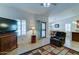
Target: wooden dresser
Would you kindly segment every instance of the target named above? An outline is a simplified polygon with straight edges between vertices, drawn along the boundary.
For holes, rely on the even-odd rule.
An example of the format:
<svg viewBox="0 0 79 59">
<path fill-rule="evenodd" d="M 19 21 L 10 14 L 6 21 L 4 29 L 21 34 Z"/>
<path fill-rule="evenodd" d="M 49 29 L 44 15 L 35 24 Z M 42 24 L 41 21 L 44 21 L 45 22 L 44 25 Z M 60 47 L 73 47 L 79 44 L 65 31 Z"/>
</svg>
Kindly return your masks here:
<svg viewBox="0 0 79 59">
<path fill-rule="evenodd" d="M 0 54 L 5 54 L 10 51 L 16 48 L 17 48 L 17 37 L 16 33 L 15 33 L 11 32 L 13 33 L 9 33 L 1 34 L 0 37 Z"/>
<path fill-rule="evenodd" d="M 79 42 L 79 33 L 75 32 L 72 32 L 72 40 L 75 41 Z"/>
</svg>

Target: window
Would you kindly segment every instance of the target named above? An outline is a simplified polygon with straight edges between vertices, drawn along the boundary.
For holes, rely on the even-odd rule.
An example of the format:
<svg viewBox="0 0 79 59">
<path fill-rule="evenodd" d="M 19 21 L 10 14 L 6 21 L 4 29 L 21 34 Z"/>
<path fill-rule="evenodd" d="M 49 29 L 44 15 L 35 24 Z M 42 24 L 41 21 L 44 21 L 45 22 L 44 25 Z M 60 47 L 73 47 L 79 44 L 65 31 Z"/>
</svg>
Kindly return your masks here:
<svg viewBox="0 0 79 59">
<path fill-rule="evenodd" d="M 24 20 L 22 20 L 22 35 L 26 35 L 26 21 Z"/>
<path fill-rule="evenodd" d="M 46 37 L 46 22 L 41 22 L 41 37 L 44 38 Z"/>
<path fill-rule="evenodd" d="M 71 24 L 65 24 L 65 31 L 67 32 L 71 32 Z"/>
<path fill-rule="evenodd" d="M 25 35 L 26 35 L 26 21 L 24 20 L 17 20 L 17 34 L 18 36 Z"/>
</svg>

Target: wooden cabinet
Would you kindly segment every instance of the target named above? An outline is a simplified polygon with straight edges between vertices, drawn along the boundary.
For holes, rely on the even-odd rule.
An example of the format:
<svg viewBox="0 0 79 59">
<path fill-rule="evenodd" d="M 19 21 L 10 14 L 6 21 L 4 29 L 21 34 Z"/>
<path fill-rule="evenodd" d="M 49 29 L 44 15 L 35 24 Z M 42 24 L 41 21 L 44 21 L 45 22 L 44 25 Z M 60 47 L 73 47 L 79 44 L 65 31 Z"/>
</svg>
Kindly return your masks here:
<svg viewBox="0 0 79 59">
<path fill-rule="evenodd" d="M 31 39 L 31 43 L 36 43 L 36 35 L 32 35 Z"/>
<path fill-rule="evenodd" d="M 4 54 L 16 48 L 17 48 L 17 38 L 16 33 L 7 33 L 0 35 L 0 54 Z"/>
<path fill-rule="evenodd" d="M 72 40 L 75 41 L 79 42 L 79 33 L 75 32 L 72 32 Z"/>
</svg>

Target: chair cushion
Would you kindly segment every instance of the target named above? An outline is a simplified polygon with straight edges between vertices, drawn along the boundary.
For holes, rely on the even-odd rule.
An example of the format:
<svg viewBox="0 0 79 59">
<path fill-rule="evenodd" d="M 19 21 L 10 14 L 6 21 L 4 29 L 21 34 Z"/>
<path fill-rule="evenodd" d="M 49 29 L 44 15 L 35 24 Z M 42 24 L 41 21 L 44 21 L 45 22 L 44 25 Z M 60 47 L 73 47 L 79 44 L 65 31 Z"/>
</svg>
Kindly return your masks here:
<svg viewBox="0 0 79 59">
<path fill-rule="evenodd" d="M 56 35 L 56 36 L 60 36 L 58 37 L 62 36 L 62 33 L 61 32 L 57 32 Z"/>
</svg>

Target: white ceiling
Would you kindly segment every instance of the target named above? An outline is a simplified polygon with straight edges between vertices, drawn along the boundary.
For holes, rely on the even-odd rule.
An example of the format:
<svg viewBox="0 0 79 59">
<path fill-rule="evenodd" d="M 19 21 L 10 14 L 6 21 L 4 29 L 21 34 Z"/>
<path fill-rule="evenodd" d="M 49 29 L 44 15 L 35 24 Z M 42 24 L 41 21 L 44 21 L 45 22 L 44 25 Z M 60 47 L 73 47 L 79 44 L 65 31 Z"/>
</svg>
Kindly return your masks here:
<svg viewBox="0 0 79 59">
<path fill-rule="evenodd" d="M 3 6 L 16 8 L 20 10 L 22 10 L 26 12 L 28 12 L 34 14 L 43 14 L 47 15 L 46 14 L 51 16 L 49 17 L 52 17 L 54 19 L 63 19 L 64 18 L 73 16 L 79 14 L 78 11 L 79 13 L 79 4 L 67 3 L 57 3 L 57 5 L 55 6 L 53 5 L 48 8 L 41 6 L 40 3 L 11 3 L 7 4 L 0 4 L 0 6 Z"/>
<path fill-rule="evenodd" d="M 20 9 L 24 11 L 31 12 L 29 13 L 41 14 L 49 12 L 53 11 L 52 12 L 54 15 L 59 13 L 62 12 L 62 11 L 67 9 L 73 6 L 78 5 L 79 5 L 79 4 L 75 4 L 69 3 L 70 4 L 66 3 L 59 3 L 55 6 L 53 5 L 48 8 L 41 6 L 41 3 L 7 3 L 3 4 L 0 4 L 0 6 L 3 5 L 7 7 L 8 6 Z"/>
<path fill-rule="evenodd" d="M 7 4 L 0 4 L 0 6 L 3 6 L 16 8 L 20 10 L 22 10 L 26 12 L 28 12 L 34 14 L 42 14 L 47 13 L 49 8 L 44 8 L 46 7 L 41 6 L 41 3 L 9 3 Z"/>
<path fill-rule="evenodd" d="M 78 15 L 79 15 L 79 4 L 76 3 L 76 4 L 71 3 L 73 4 L 69 3 L 71 4 L 66 3 L 68 4 L 64 3 L 66 4 L 61 4 L 55 7 L 57 8 L 53 9 L 52 10 L 50 14 L 50 22 L 58 20 L 63 20 L 67 18 L 72 17 Z"/>
</svg>

